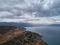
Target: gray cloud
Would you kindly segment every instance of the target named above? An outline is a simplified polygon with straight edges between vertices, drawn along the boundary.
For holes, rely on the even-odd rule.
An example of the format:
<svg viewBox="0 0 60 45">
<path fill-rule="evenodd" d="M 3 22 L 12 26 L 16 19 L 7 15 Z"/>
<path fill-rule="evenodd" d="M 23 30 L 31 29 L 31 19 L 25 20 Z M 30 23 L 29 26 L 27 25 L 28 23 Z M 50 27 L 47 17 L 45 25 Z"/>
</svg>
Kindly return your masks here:
<svg viewBox="0 0 60 45">
<path fill-rule="evenodd" d="M 26 21 L 30 20 L 30 21 L 34 19 L 35 20 L 33 21 L 38 20 L 36 19 L 34 18 L 37 18 L 38 16 L 38 19 L 39 22 L 41 18 L 40 17 L 47 17 L 46 19 L 46 21 L 48 17 L 50 17 L 60 16 L 60 7 L 59 3 L 60 5 L 60 0 L 37 0 L 39 1 L 35 0 L 31 1 L 33 0 L 0 0 L 0 19 L 2 20 L 3 19 L 5 21 L 4 19 L 9 19 L 11 21 L 10 19 L 21 19 L 24 21 L 22 22 Z M 31 19 L 32 17 L 33 19 Z M 28 20 L 28 18 L 29 18 L 29 19 Z M 39 18 L 40 18 L 40 19 L 39 20 Z M 45 18 L 43 18 L 43 19 L 44 19 Z M 52 20 L 52 19 L 51 18 L 51 20 Z M 20 21 L 21 21 L 22 20 L 20 20 Z M 48 22 L 48 21 L 47 20 L 47 22 Z"/>
<path fill-rule="evenodd" d="M 39 1 L 35 0 L 31 1 L 33 0 L 0 0 L 1 4 L 0 2 L 1 7 L 0 8 L 0 12 L 3 11 L 1 12 L 6 11 L 7 11 L 12 13 L 17 16 L 23 15 L 21 14 L 24 13 L 29 13 L 31 14 L 35 12 L 37 13 L 34 15 L 39 16 L 55 16 L 60 15 L 60 7 L 59 3 L 56 3 L 60 1 L 58 0 L 57 1 L 51 0 L 37 0 Z M 51 4 L 51 2 L 52 2 L 52 3 Z"/>
</svg>

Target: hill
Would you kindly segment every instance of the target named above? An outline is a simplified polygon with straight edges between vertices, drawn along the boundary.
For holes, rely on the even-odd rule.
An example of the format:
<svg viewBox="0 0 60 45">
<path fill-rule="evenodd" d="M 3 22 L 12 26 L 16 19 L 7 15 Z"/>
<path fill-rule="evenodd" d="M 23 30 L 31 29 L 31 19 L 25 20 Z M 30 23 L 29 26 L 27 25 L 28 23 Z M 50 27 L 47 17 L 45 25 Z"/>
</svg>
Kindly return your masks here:
<svg viewBox="0 0 60 45">
<path fill-rule="evenodd" d="M 41 39 L 41 35 L 38 34 L 30 31 L 22 30 L 24 29 L 15 28 L 14 29 L 7 32 L 3 34 L 0 34 L 0 45 L 47 45 L 47 43 L 46 43 Z"/>
</svg>

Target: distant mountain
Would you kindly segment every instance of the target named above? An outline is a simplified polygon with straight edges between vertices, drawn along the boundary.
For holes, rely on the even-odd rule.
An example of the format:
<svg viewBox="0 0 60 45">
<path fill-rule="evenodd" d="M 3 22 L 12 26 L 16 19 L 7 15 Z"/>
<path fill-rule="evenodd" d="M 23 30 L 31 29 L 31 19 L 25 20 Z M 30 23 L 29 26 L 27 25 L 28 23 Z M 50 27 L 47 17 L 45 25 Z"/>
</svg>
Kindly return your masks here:
<svg viewBox="0 0 60 45">
<path fill-rule="evenodd" d="M 11 26 L 22 27 L 28 27 L 35 26 L 29 23 L 18 23 L 8 22 L 10 23 L 4 22 L 0 22 L 0 26 Z"/>
<path fill-rule="evenodd" d="M 51 24 L 49 25 L 37 24 L 25 23 L 20 23 L 8 22 L 0 22 L 0 26 L 15 26 L 19 28 L 20 26 L 20 28 L 23 27 L 36 27 L 45 26 L 49 26 L 60 27 L 60 24 Z"/>
<path fill-rule="evenodd" d="M 50 25 L 47 26 L 51 26 L 60 27 L 60 24 L 52 24 Z"/>
<path fill-rule="evenodd" d="M 26 23 L 19 23 L 7 22 L 0 22 L 0 26 L 11 26 L 22 27 L 36 27 L 43 26 L 47 26 L 45 25 L 40 24 L 36 24 Z"/>
</svg>

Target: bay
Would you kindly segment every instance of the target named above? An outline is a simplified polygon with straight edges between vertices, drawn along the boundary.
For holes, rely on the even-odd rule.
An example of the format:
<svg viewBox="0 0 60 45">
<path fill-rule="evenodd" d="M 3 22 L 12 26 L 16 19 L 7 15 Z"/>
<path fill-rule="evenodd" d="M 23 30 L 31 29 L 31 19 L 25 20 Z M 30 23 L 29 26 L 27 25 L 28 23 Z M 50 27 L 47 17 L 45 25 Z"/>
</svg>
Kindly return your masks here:
<svg viewBox="0 0 60 45">
<path fill-rule="evenodd" d="M 60 45 L 60 27 L 56 27 L 48 26 L 41 26 L 39 27 L 27 27 L 26 26 L 27 30 L 38 33 L 41 35 L 42 35 L 42 39 L 46 42 L 49 44 L 47 45 Z"/>
</svg>

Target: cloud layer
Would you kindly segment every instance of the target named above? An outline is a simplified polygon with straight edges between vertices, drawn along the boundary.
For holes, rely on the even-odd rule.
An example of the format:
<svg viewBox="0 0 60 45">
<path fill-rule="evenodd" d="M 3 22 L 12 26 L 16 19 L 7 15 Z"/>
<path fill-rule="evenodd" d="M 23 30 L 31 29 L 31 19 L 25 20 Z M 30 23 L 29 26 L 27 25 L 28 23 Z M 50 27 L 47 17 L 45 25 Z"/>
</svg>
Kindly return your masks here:
<svg viewBox="0 0 60 45">
<path fill-rule="evenodd" d="M 60 0 L 37 0 L 39 1 L 35 0 L 31 1 L 33 0 L 0 0 L 0 22 L 19 22 L 17 23 L 22 22 L 27 23 L 31 23 L 36 24 L 34 23 L 39 24 L 47 24 L 60 23 L 60 17 L 59 19 L 60 15 L 60 7 L 59 3 L 60 5 Z"/>
</svg>

